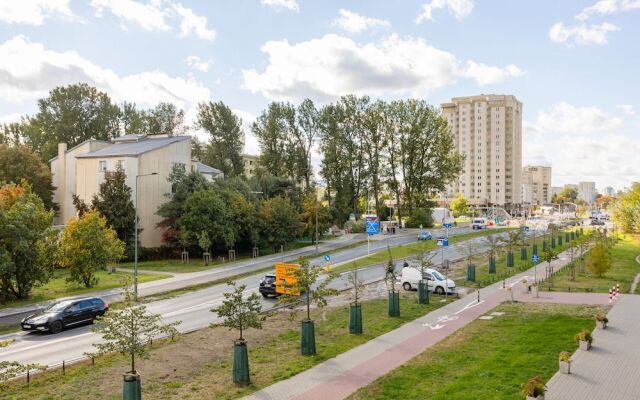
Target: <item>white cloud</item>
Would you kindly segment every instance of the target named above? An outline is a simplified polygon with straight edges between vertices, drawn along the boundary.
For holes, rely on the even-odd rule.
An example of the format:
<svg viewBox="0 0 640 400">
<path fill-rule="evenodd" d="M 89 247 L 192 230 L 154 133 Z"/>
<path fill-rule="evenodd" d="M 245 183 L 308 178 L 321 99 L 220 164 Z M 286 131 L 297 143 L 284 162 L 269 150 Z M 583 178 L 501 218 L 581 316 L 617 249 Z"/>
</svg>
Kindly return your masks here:
<svg viewBox="0 0 640 400">
<path fill-rule="evenodd" d="M 583 9 L 575 18 L 579 20 L 586 20 L 593 15 L 607 15 L 636 9 L 640 9 L 640 0 L 601 0 L 590 6 Z"/>
<path fill-rule="evenodd" d="M 248 154 L 259 155 L 260 151 L 259 144 L 257 139 L 254 135 L 251 129 L 251 126 L 256 119 L 256 115 L 252 113 L 243 110 L 237 109 L 231 109 L 242 121 L 242 128 L 245 134 L 245 142 L 244 153 Z"/>
<path fill-rule="evenodd" d="M 636 112 L 632 105 L 626 104 L 620 104 L 622 105 L 617 105 L 616 107 L 622 110 L 625 114 L 630 115 L 636 115 Z"/>
<path fill-rule="evenodd" d="M 14 114 L 3 115 L 5 116 L 0 116 L 0 126 L 4 124 L 14 123 L 15 122 L 19 122 L 24 115 L 19 113 L 12 113 Z"/>
<path fill-rule="evenodd" d="M 131 0 L 92 0 L 90 4 L 95 10 L 95 17 L 103 17 L 105 11 L 109 11 L 122 21 L 122 27 L 126 30 L 126 23 L 138 25 L 143 29 L 149 31 L 169 31 L 171 29 L 166 20 L 168 16 L 168 10 L 160 8 L 158 2 L 150 2 L 145 4 Z"/>
<path fill-rule="evenodd" d="M 516 66 L 509 66 L 503 71 L 495 72 L 494 67 L 473 63 L 477 66 L 475 71 L 459 67 L 459 62 L 453 54 L 436 48 L 417 38 L 401 38 L 394 34 L 377 43 L 359 44 L 348 38 L 333 34 L 328 34 L 323 37 L 291 45 L 287 40 L 265 42 L 261 50 L 269 56 L 268 64 L 262 73 L 252 69 L 243 71 L 244 82 L 243 87 L 254 92 L 259 92 L 269 99 L 297 99 L 308 97 L 321 100 L 334 98 L 348 93 L 375 95 L 386 93 L 400 94 L 409 93 L 416 96 L 423 96 L 434 90 L 454 83 L 458 77 L 471 77 L 482 83 L 495 83 L 521 72 Z"/>
<path fill-rule="evenodd" d="M 529 126 L 536 131 L 545 132 L 555 132 L 580 135 L 596 132 L 608 132 L 620 127 L 623 122 L 621 118 L 615 117 L 596 107 L 578 107 L 564 102 L 555 105 L 551 111 L 542 111 L 538 112 L 536 121 Z"/>
<path fill-rule="evenodd" d="M 370 28 L 379 27 L 389 27 L 390 25 L 389 21 L 363 16 L 358 14 L 341 8 L 339 11 L 340 16 L 333 21 L 332 25 L 351 33 L 359 33 Z"/>
<path fill-rule="evenodd" d="M 514 65 L 510 64 L 503 68 L 483 64 L 472 61 L 468 61 L 466 66 L 461 75 L 467 78 L 475 79 L 478 85 L 481 86 L 503 82 L 509 78 L 521 76 L 525 73 L 521 69 Z"/>
<path fill-rule="evenodd" d="M 261 4 L 269 6 L 279 10 L 280 9 L 287 9 L 293 11 L 299 12 L 299 7 L 298 0 L 261 0 Z"/>
<path fill-rule="evenodd" d="M 175 12 L 181 17 L 180 30 L 181 28 L 180 37 L 186 37 L 192 34 L 202 39 L 211 41 L 215 39 L 216 33 L 214 30 L 207 28 L 207 18 L 204 16 L 200 16 L 196 14 L 190 9 L 183 6 L 178 2 L 174 7 Z"/>
<path fill-rule="evenodd" d="M 212 29 L 207 28 L 207 18 L 194 13 L 192 9 L 185 7 L 180 3 L 168 3 L 169 7 L 162 8 L 160 0 L 152 0 L 147 3 L 143 3 L 132 0 L 91 0 L 91 6 L 95 8 L 95 16 L 100 18 L 104 16 L 105 11 L 109 11 L 120 20 L 122 29 L 127 30 L 129 25 L 133 24 L 138 26 L 145 30 L 153 32 L 164 31 L 172 31 L 172 26 L 168 23 L 175 18 L 180 19 L 180 30 L 179 37 L 183 38 L 192 35 L 205 40 L 215 40 L 216 32 Z"/>
<path fill-rule="evenodd" d="M 154 105 L 161 101 L 174 103 L 184 109 L 210 97 L 210 90 L 192 78 L 171 77 L 160 71 L 147 71 L 130 75 L 120 76 L 110 69 L 101 67 L 84 58 L 75 51 L 59 52 L 45 49 L 42 44 L 30 42 L 25 36 L 15 36 L 0 45 L 0 99 L 14 103 L 46 96 L 49 90 L 57 86 L 85 82 L 107 92 L 116 101 L 128 100 L 145 105 Z"/>
<path fill-rule="evenodd" d="M 582 24 L 574 26 L 565 26 L 561 21 L 552 26 L 549 32 L 549 36 L 552 41 L 559 43 L 565 43 L 569 45 L 576 44 L 581 44 L 586 45 L 593 44 L 604 45 L 609 41 L 607 37 L 610 32 L 620 31 L 620 28 L 610 23 L 605 22 L 599 25 L 595 24 L 590 25 Z"/>
<path fill-rule="evenodd" d="M 185 59 L 185 63 L 192 69 L 197 70 L 202 72 L 206 72 L 210 69 L 209 68 L 213 63 L 214 62 L 210 59 L 206 60 L 202 60 L 200 57 L 196 56 L 189 56 Z"/>
<path fill-rule="evenodd" d="M 17 0 L 11 1 L 8 0 L 4 1 L 0 1 L 0 21 L 10 24 L 42 25 L 45 19 L 55 16 L 67 19 L 74 19 L 75 17 L 69 6 L 69 0 Z"/>
<path fill-rule="evenodd" d="M 429 3 L 424 3 L 422 6 L 422 11 L 415 20 L 416 25 L 426 21 L 433 21 L 433 10 L 446 9 L 458 19 L 462 19 L 471 13 L 474 7 L 474 3 L 473 0 L 433 0 Z"/>
<path fill-rule="evenodd" d="M 640 174 L 640 142 L 636 139 L 639 128 L 629 128 L 623 119 L 614 116 L 597 107 L 580 107 L 563 102 L 554 106 L 551 110 L 538 112 L 535 120 L 523 122 L 523 163 L 551 163 L 553 168 L 553 186 L 587 180 L 596 180 L 597 187 L 614 186 L 619 187 L 626 186 Z"/>
</svg>

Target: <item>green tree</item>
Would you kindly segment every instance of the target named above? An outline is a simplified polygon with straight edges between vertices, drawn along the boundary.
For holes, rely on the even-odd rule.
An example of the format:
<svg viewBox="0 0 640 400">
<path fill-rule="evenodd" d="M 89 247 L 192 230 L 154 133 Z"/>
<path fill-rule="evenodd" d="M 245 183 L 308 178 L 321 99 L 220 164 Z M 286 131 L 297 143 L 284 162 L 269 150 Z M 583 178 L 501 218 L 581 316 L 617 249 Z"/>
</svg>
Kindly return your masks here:
<svg viewBox="0 0 640 400">
<path fill-rule="evenodd" d="M 122 170 L 118 170 L 107 175 L 99 187 L 99 192 L 92 199 L 92 209 L 97 210 L 106 219 L 108 226 L 115 230 L 118 239 L 125 243 L 127 255 L 131 255 L 135 244 L 135 221 L 136 215 L 133 201 L 132 200 L 132 189 L 126 185 L 126 173 Z"/>
<path fill-rule="evenodd" d="M 284 246 L 294 240 L 299 230 L 299 217 L 290 200 L 282 197 L 274 197 L 274 198 L 263 201 L 259 212 L 259 216 L 262 223 L 262 236 L 266 243 L 278 252 L 280 246 Z"/>
<path fill-rule="evenodd" d="M 303 211 L 300 216 L 301 217 L 302 231 L 303 236 L 311 238 L 313 244 L 317 238 L 315 234 L 316 230 L 316 211 L 317 213 L 317 227 L 318 235 L 321 235 L 331 226 L 332 218 L 328 207 L 322 205 L 317 199 L 316 194 L 312 192 L 305 196 L 303 207 Z"/>
<path fill-rule="evenodd" d="M 465 197 L 460 193 L 458 193 L 451 203 L 450 206 L 454 216 L 457 217 L 464 215 L 469 215 L 469 203 L 466 197 Z"/>
<path fill-rule="evenodd" d="M 206 232 L 213 246 L 217 248 L 230 248 L 235 242 L 235 231 L 234 222 L 231 218 L 231 214 L 222 197 L 218 192 L 212 189 L 197 190 L 187 198 L 184 208 L 184 214 L 181 219 L 182 228 L 192 232 Z"/>
<path fill-rule="evenodd" d="M 153 108 L 146 110 L 138 109 L 134 103 L 124 102 L 120 108 L 120 117 L 122 130 L 124 134 L 138 134 L 155 135 L 160 134 L 175 135 L 184 133 L 186 129 L 184 123 L 184 111 L 177 108 L 174 104 L 161 102 Z"/>
<path fill-rule="evenodd" d="M 328 298 L 338 294 L 338 290 L 327 287 L 335 278 L 336 274 L 329 274 L 323 279 L 319 279 L 323 272 L 323 268 L 319 266 L 310 266 L 309 261 L 305 258 L 298 258 L 299 267 L 294 274 L 294 278 L 295 283 L 288 285 L 286 292 L 297 293 L 302 293 L 306 314 L 305 320 L 311 321 L 310 314 L 310 309 L 312 304 L 319 308 L 326 306 L 328 302 Z M 278 300 L 283 304 L 293 306 L 297 305 L 299 300 L 297 295 L 285 295 Z"/>
<path fill-rule="evenodd" d="M 0 144 L 0 182 L 19 184 L 23 179 L 29 182 L 33 192 L 41 198 L 44 204 L 47 209 L 54 209 L 58 207 L 53 201 L 53 192 L 55 189 L 52 183 L 52 176 L 49 169 L 29 147 L 22 145 L 11 146 Z"/>
<path fill-rule="evenodd" d="M 201 174 L 196 171 L 187 172 L 186 167 L 180 164 L 173 165 L 173 167 L 168 179 L 171 186 L 171 192 L 165 194 L 167 201 L 162 204 L 156 212 L 162 219 L 158 226 L 163 229 L 163 243 L 170 247 L 176 247 L 178 244 L 178 235 L 182 229 L 181 220 L 185 211 L 184 209 L 187 198 L 196 191 L 202 190 L 207 188 L 208 184 L 206 180 Z"/>
<path fill-rule="evenodd" d="M 118 239 L 114 230 L 107 225 L 107 220 L 96 211 L 89 211 L 80 218 L 73 219 L 68 222 L 61 235 L 58 259 L 61 266 L 69 269 L 70 275 L 68 281 L 84 284 L 88 289 L 99 282 L 95 275 L 98 270 L 106 268 L 107 264 L 121 259 L 124 253 L 124 243 Z"/>
<path fill-rule="evenodd" d="M 244 133 L 242 129 L 242 120 L 237 116 L 233 112 L 228 106 L 221 102 L 208 102 L 198 104 L 197 121 L 196 126 L 208 133 L 208 142 L 203 150 L 203 153 L 201 161 L 222 171 L 227 176 L 243 176 L 244 172 L 244 163 L 242 158 L 242 154 L 244 147 Z"/>
<path fill-rule="evenodd" d="M 359 304 L 359 300 L 362 298 L 365 287 L 364 281 L 362 277 L 358 275 L 359 269 L 357 263 L 353 262 L 352 265 L 352 269 L 346 274 L 341 277 L 347 285 L 351 288 L 350 292 L 350 296 L 353 301 L 352 305 L 356 306 Z"/>
<path fill-rule="evenodd" d="M 48 161 L 56 155 L 58 143 L 66 143 L 70 149 L 88 139 L 108 140 L 117 137 L 120 131 L 119 124 L 120 111 L 118 106 L 112 102 L 108 95 L 84 83 L 61 87 L 57 87 L 50 91 L 49 96 L 38 101 L 38 112 L 34 117 L 25 119 L 29 126 L 24 129 L 24 142 L 37 152 L 43 161 Z"/>
<path fill-rule="evenodd" d="M 640 233 L 640 183 L 634 183 L 629 191 L 628 191 L 619 196 L 618 200 L 614 203 L 613 212 L 613 220 L 624 232 L 637 234 Z"/>
<path fill-rule="evenodd" d="M 46 210 L 43 202 L 31 189 L 30 185 L 24 181 L 19 185 L 11 184 L 0 186 L 0 299 L 4 304 L 9 298 L 24 299 L 28 296 L 33 287 L 44 284 L 49 280 L 52 274 L 55 260 L 56 234 L 51 228 L 53 220 L 53 212 Z"/>
<path fill-rule="evenodd" d="M 149 313 L 145 305 L 137 302 L 130 283 L 126 282 L 123 288 L 123 308 L 110 311 L 103 316 L 98 318 L 99 323 L 93 326 L 93 332 L 100 333 L 104 341 L 92 344 L 98 351 L 88 354 L 93 357 L 100 355 L 112 353 L 120 353 L 129 357 L 131 369 L 129 373 L 137 375 L 136 364 L 135 366 L 136 357 L 143 358 L 147 357 L 151 340 L 164 336 L 174 337 L 177 333 L 176 327 L 181 321 L 172 322 L 168 324 L 163 323 L 160 315 Z"/>
<path fill-rule="evenodd" d="M 603 241 L 598 241 L 594 246 L 590 253 L 589 260 L 587 266 L 590 272 L 597 275 L 598 277 L 602 277 L 605 273 L 611 269 L 612 265 L 612 258 L 610 250 L 608 245 Z"/>
<path fill-rule="evenodd" d="M 261 329 L 265 318 L 261 313 L 262 308 L 260 298 L 258 294 L 254 292 L 245 298 L 244 293 L 246 289 L 246 285 L 242 285 L 238 286 L 235 281 L 230 281 L 226 284 L 233 287 L 233 291 L 223 293 L 224 299 L 220 306 L 210 310 L 215 313 L 223 320 L 223 325 L 228 328 L 239 332 L 239 340 L 244 342 L 243 332 L 250 328 Z"/>
</svg>

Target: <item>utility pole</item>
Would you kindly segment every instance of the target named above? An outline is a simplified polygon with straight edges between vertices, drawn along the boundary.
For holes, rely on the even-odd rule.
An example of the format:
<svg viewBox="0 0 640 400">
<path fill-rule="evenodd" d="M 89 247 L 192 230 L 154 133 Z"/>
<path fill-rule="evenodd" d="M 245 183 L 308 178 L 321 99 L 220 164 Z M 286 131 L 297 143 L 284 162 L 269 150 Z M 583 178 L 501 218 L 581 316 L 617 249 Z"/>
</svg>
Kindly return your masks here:
<svg viewBox="0 0 640 400">
<path fill-rule="evenodd" d="M 319 238 L 318 231 L 318 205 L 317 198 L 316 196 L 315 209 L 315 251 L 317 255 L 318 253 L 318 242 Z"/>
</svg>

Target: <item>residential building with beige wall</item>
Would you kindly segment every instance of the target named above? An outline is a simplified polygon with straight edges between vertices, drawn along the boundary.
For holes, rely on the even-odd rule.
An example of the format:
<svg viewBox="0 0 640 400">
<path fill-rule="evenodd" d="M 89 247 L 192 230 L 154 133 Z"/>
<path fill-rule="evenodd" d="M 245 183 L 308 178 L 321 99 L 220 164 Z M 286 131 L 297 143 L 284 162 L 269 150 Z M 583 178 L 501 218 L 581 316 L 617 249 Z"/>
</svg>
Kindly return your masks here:
<svg viewBox="0 0 640 400">
<path fill-rule="evenodd" d="M 454 98 L 449 102 L 441 104 L 442 116 L 448 123 L 451 130 L 456 148 L 465 158 L 463 172 L 446 190 L 447 197 L 452 198 L 458 193 L 464 195 L 472 205 L 496 205 L 512 208 L 521 203 L 522 141 L 522 103 L 512 95 L 486 95 L 482 95 Z"/>
<path fill-rule="evenodd" d="M 250 178 L 255 175 L 255 171 L 259 164 L 260 156 L 247 154 L 242 154 L 242 158 L 244 165 L 244 173 L 246 178 Z"/>
<path fill-rule="evenodd" d="M 141 231 L 140 236 L 140 244 L 144 247 L 159 247 L 162 243 L 162 230 L 156 226 L 162 220 L 156 213 L 160 205 L 167 201 L 172 188 L 167 178 L 176 164 L 184 165 L 187 170 L 194 169 L 206 176 L 208 180 L 223 176 L 221 172 L 213 168 L 191 160 L 191 140 L 190 136 L 142 135 L 128 135 L 117 138 L 112 142 L 89 140 L 67 151 L 65 144 L 59 144 L 57 157 L 50 161 L 55 190 L 54 197 L 60 208 L 56 223 L 62 225 L 77 215 L 72 200 L 73 193 L 86 202 L 90 202 L 93 196 L 99 192 L 100 185 L 108 174 L 120 168 L 126 173 L 126 185 L 132 188 L 132 200 L 137 209 Z"/>
<path fill-rule="evenodd" d="M 536 204 L 543 205 L 551 202 L 552 193 L 551 178 L 552 169 L 548 166 L 537 166 L 530 165 L 523 167 L 522 172 L 521 195 L 522 203 L 527 204 Z"/>
</svg>

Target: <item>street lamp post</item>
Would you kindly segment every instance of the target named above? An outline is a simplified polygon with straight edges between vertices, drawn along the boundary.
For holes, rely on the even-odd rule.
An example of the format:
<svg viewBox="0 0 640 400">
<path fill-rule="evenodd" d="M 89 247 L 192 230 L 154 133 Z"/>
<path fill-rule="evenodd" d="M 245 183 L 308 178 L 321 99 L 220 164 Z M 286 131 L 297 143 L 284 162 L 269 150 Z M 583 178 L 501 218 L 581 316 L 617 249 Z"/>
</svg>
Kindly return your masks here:
<svg viewBox="0 0 640 400">
<path fill-rule="evenodd" d="M 135 239 L 134 248 L 134 296 L 137 302 L 138 294 L 138 218 L 137 207 L 138 189 L 137 191 L 138 183 L 138 178 L 146 176 L 158 175 L 154 172 L 152 173 L 136 175 L 135 182 L 135 199 L 134 206 L 135 220 L 135 224 L 134 241 Z"/>
</svg>

